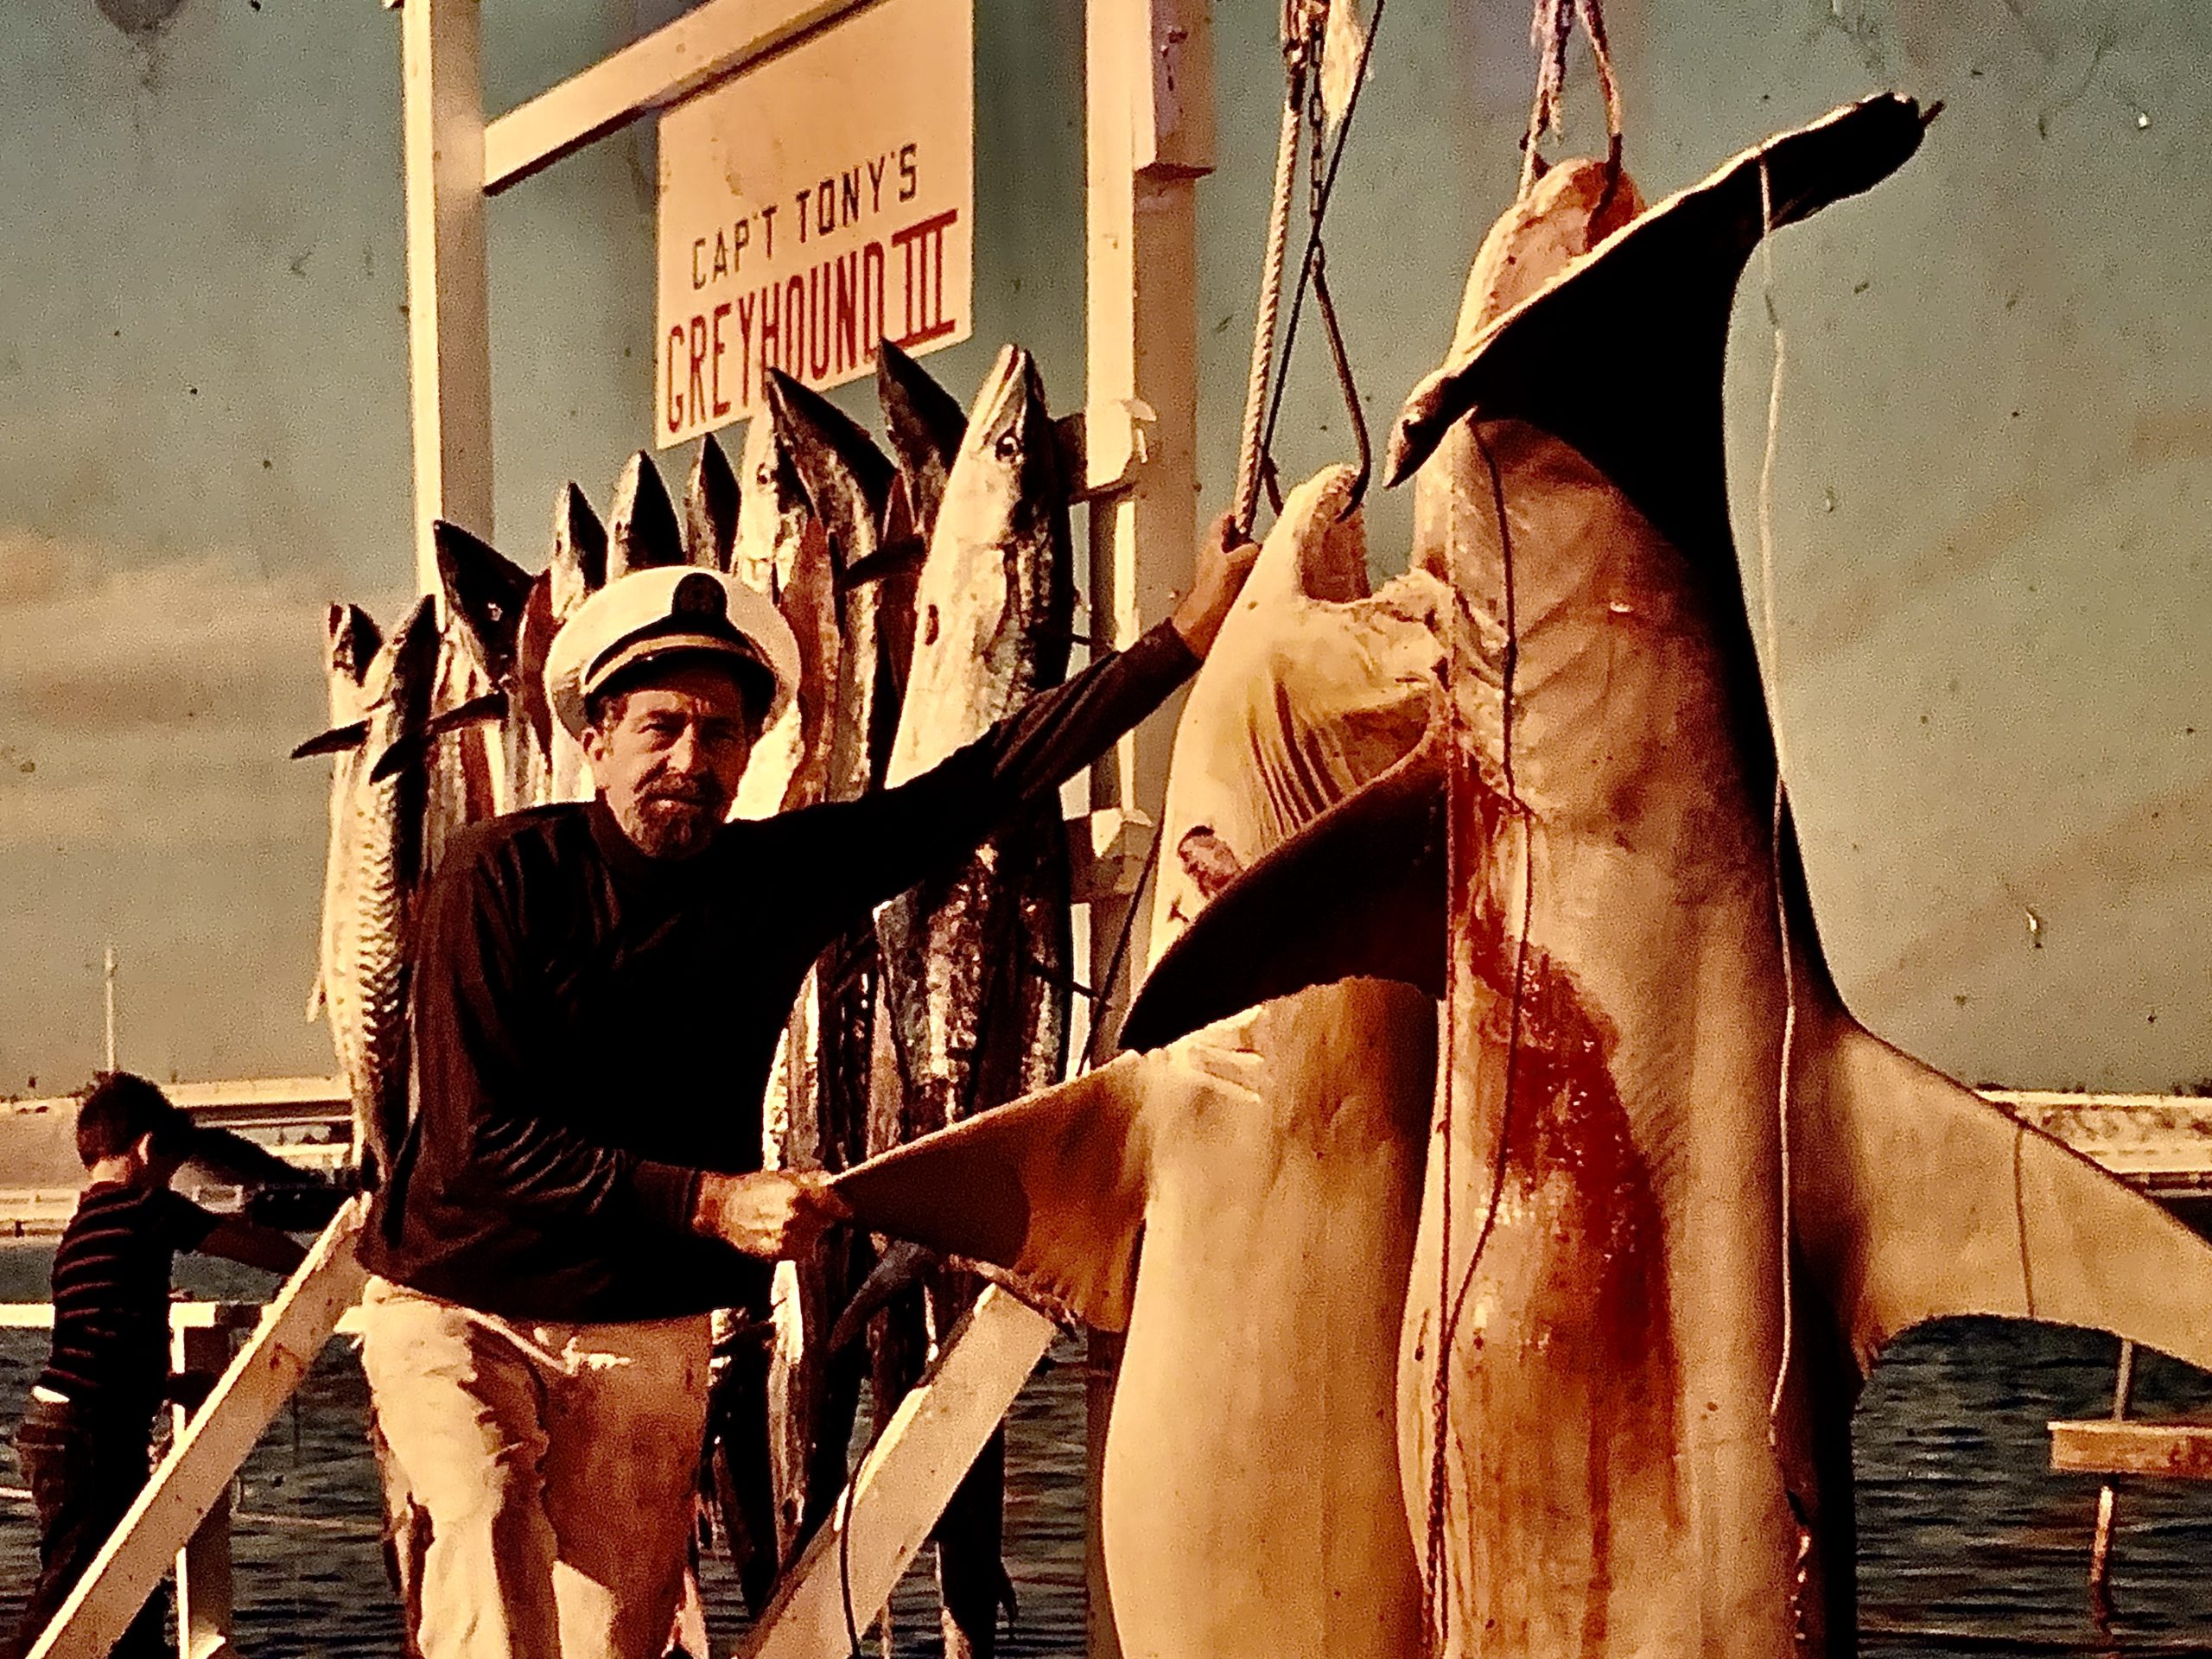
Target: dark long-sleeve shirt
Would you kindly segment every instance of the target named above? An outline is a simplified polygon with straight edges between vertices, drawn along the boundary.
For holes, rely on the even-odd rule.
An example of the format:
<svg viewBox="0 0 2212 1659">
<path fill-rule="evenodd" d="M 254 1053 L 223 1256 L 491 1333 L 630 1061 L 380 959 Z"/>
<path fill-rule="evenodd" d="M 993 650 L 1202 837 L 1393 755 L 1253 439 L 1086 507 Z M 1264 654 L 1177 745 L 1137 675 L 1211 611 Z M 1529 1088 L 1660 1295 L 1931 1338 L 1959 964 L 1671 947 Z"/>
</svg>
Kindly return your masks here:
<svg viewBox="0 0 2212 1659">
<path fill-rule="evenodd" d="M 629 841 L 603 800 L 526 810 L 473 827 L 450 846 L 428 891 L 412 982 L 415 1119 L 360 1249 L 369 1270 L 431 1294 L 512 1319 L 587 1322 L 647 1320 L 757 1301 L 767 1268 L 690 1230 L 700 1172 L 747 1173 L 761 1167 L 761 1102 L 779 1035 L 807 969 L 830 943 L 897 893 L 980 843 L 1022 799 L 1068 779 L 1161 702 L 1196 667 L 1188 646 L 1166 624 L 1029 703 L 931 772 L 873 796 L 723 826 L 707 851 L 683 860 L 655 860 Z"/>
</svg>

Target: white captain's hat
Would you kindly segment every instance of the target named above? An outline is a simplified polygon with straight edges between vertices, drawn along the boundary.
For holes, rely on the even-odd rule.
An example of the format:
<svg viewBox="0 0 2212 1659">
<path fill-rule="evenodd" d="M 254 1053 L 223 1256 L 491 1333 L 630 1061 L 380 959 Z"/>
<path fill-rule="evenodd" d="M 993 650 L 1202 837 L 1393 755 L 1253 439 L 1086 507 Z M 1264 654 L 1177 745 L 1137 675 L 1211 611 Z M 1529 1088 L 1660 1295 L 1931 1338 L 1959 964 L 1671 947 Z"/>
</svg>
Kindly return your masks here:
<svg viewBox="0 0 2212 1659">
<path fill-rule="evenodd" d="M 551 710 L 572 735 L 581 736 L 587 725 L 589 698 L 649 661 L 681 655 L 716 657 L 730 666 L 761 717 L 761 730 L 780 715 L 795 694 L 799 671 L 797 642 L 787 623 L 770 600 L 731 577 L 699 567 L 679 565 L 645 569 L 623 575 L 592 594 L 560 630 L 549 650 L 543 677 Z"/>
</svg>

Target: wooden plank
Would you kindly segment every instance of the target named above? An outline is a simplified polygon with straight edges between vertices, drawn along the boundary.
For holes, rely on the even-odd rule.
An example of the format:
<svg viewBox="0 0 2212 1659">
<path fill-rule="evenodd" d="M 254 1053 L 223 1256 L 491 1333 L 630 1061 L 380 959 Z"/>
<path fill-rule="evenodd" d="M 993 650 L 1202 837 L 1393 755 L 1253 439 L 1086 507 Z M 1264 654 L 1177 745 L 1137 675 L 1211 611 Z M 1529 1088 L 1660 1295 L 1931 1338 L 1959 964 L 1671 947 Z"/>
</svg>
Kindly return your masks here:
<svg viewBox="0 0 2212 1659">
<path fill-rule="evenodd" d="M 353 1249 L 365 1215 L 366 1198 L 359 1197 L 340 1211 L 274 1301 L 202 1408 L 194 1417 L 52 1623 L 30 1650 L 28 1659 L 99 1659 L 110 1651 L 158 1582 L 173 1558 L 227 1493 L 232 1478 L 278 1410 L 289 1397 L 365 1281 Z"/>
<path fill-rule="evenodd" d="M 963 1478 L 1045 1352 L 1055 1329 L 1051 1320 L 993 1286 L 953 1331 L 936 1361 L 899 1407 L 828 1522 L 817 1532 L 736 1653 L 739 1659 L 845 1659 L 850 1649 L 845 1612 L 848 1586 L 855 1625 L 863 1631 L 874 1619 Z"/>
<path fill-rule="evenodd" d="M 440 591 L 431 524 L 442 518 L 488 541 L 493 535 L 488 283 L 481 188 L 485 132 L 481 93 L 479 0 L 410 0 L 402 9 L 404 165 L 407 249 L 417 591 L 432 594 Z"/>
<path fill-rule="evenodd" d="M 481 174 L 483 193 L 496 195 L 594 140 L 689 96 L 868 4 L 874 0 L 711 0 L 496 119 L 485 133 Z"/>
<path fill-rule="evenodd" d="M 2051 1440 L 2051 1466 L 2054 1471 L 2114 1475 L 2140 1475 L 2194 1480 L 2212 1480 L 2212 1422 L 2098 1420 L 2052 1421 L 2048 1425 Z"/>
<path fill-rule="evenodd" d="M 178 1649 L 182 1659 L 223 1659 L 230 1654 L 233 1604 L 231 1491 L 227 1482 L 219 1497 L 195 1529 L 176 1558 Z M 222 1375 L 232 1359 L 230 1327 L 224 1324 L 188 1325 L 173 1323 L 171 1366 L 178 1372 Z M 190 1415 L 182 1407 L 174 1407 L 174 1435 L 180 1438 L 188 1430 Z"/>
</svg>

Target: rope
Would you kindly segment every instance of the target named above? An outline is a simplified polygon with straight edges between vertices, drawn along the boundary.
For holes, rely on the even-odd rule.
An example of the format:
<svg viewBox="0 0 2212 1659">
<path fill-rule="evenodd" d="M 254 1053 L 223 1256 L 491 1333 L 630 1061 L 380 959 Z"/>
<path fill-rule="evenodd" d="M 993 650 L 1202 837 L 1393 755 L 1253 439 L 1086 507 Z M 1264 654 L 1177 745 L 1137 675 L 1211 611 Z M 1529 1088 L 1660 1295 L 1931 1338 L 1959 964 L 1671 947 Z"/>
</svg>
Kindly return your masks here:
<svg viewBox="0 0 2212 1659">
<path fill-rule="evenodd" d="M 1567 53 L 1575 22 L 1580 21 L 1590 44 L 1605 110 L 1609 144 L 1609 165 L 1617 178 L 1620 166 L 1623 130 L 1622 101 L 1599 0 L 1537 0 L 1532 15 L 1530 40 L 1538 59 L 1536 84 L 1522 146 L 1522 167 L 1518 194 L 1525 199 L 1543 169 L 1536 148 L 1544 131 L 1560 131 L 1560 107 L 1564 87 Z"/>
<path fill-rule="evenodd" d="M 1334 188 L 1367 74 L 1387 0 L 1376 0 L 1346 105 L 1337 127 L 1326 170 L 1313 194 L 1307 240 L 1300 262 L 1300 277 L 1283 335 L 1282 357 L 1287 364 L 1294 351 L 1303 302 L 1318 270 L 1323 223 Z M 1261 441 L 1262 454 L 1270 454 L 1287 382 L 1287 375 L 1277 378 Z"/>
<path fill-rule="evenodd" d="M 1287 88 L 1282 111 L 1252 354 L 1240 443 L 1234 523 L 1240 536 L 1249 535 L 1255 517 L 1260 475 L 1262 418 L 1274 356 L 1274 345 L 1300 122 L 1303 118 L 1306 36 L 1303 30 L 1286 38 Z"/>
<path fill-rule="evenodd" d="M 1778 446 L 1780 406 L 1784 378 L 1785 340 L 1774 304 L 1770 237 L 1775 225 L 1767 155 L 1762 150 L 1759 160 L 1764 301 L 1772 333 L 1773 346 L 1764 444 L 1758 484 L 1758 512 L 1768 706 L 1775 760 L 1770 826 L 1770 871 L 1785 1001 L 1777 1096 L 1779 1163 L 1779 1259 L 1783 1323 L 1777 1364 L 1769 1408 L 1769 1443 L 1778 1444 L 1778 1423 L 1794 1346 L 1794 1291 L 1791 1249 L 1790 1078 L 1796 1027 L 1796 997 L 1784 879 L 1783 839 L 1785 798 L 1772 514 L 1773 480 Z"/>
</svg>

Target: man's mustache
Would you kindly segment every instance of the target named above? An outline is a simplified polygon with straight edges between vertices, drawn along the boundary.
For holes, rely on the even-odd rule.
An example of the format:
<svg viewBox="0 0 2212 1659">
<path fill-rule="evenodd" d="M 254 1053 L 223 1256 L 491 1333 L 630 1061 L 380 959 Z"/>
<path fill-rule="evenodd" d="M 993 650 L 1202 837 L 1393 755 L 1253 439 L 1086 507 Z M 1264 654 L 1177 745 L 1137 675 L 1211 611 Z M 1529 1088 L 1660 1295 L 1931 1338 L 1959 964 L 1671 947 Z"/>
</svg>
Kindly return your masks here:
<svg viewBox="0 0 2212 1659">
<path fill-rule="evenodd" d="M 721 792 L 712 779 L 687 779 L 669 778 L 648 781 L 640 787 L 639 795 L 641 801 L 665 801 L 682 804 L 712 807 L 719 804 Z"/>
</svg>

